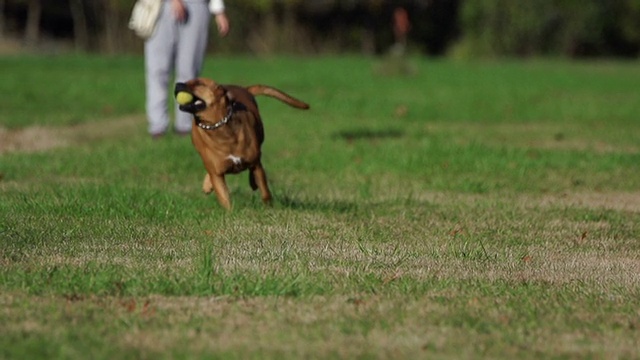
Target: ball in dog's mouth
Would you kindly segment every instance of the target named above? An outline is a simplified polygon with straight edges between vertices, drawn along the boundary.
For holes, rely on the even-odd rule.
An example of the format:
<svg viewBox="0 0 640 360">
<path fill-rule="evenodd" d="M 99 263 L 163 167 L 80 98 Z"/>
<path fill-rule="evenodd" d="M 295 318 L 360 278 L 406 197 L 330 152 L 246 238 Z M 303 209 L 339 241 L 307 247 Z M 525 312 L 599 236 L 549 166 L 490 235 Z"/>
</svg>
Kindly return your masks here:
<svg viewBox="0 0 640 360">
<path fill-rule="evenodd" d="M 187 92 L 183 91 L 180 91 L 176 96 L 176 101 L 181 105 L 185 105 L 191 103 L 193 100 L 193 95 Z"/>
</svg>

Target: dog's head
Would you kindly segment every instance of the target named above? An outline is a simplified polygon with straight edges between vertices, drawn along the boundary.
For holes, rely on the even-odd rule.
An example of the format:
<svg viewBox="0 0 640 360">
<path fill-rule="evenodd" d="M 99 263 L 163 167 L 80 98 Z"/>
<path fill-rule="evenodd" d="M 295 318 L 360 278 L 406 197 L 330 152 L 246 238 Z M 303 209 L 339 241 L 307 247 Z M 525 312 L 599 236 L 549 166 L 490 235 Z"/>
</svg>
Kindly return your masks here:
<svg viewBox="0 0 640 360">
<path fill-rule="evenodd" d="M 218 116 L 217 112 L 225 112 L 230 101 L 227 95 L 227 91 L 223 86 L 219 85 L 213 80 L 204 78 L 197 78 L 183 83 L 176 83 L 174 94 L 179 105 L 179 110 L 197 115 L 203 118 L 207 118 L 210 112 L 211 117 Z"/>
</svg>

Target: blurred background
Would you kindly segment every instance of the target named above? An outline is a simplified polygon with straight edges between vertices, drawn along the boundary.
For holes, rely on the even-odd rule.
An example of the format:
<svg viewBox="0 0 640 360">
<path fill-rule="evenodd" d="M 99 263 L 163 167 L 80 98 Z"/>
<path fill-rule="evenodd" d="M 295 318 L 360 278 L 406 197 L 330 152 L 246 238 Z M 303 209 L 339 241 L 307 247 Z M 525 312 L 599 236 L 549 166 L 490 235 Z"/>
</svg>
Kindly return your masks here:
<svg viewBox="0 0 640 360">
<path fill-rule="evenodd" d="M 404 24 L 407 50 L 412 54 L 428 56 L 444 56 L 453 58 L 530 57 L 540 56 L 569 58 L 604 57 L 636 58 L 640 51 L 640 0 L 420 0 L 408 1 L 368 0 L 226 0 L 227 12 L 232 22 L 232 31 L 227 39 L 220 41 L 214 34 L 208 51 L 219 53 L 268 55 L 277 53 L 304 55 L 347 53 L 375 55 L 388 52 L 399 39 L 393 25 L 399 9 L 407 13 L 408 23 Z M 126 27 L 134 0 L 0 0 L 0 52 L 5 53 L 30 51 L 51 53 L 72 51 L 108 54 L 138 53 L 142 51 L 141 41 Z"/>
</svg>

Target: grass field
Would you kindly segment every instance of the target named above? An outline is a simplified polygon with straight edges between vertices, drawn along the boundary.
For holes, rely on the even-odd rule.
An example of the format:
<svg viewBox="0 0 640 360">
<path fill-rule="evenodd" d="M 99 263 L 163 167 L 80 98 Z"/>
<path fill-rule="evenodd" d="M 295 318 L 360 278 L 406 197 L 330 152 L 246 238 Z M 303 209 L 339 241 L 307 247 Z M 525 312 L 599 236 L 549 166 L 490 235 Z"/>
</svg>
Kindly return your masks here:
<svg viewBox="0 0 640 360">
<path fill-rule="evenodd" d="M 227 214 L 199 189 L 205 171 L 188 138 L 172 136 L 153 142 L 145 132 L 142 58 L 80 56 L 36 57 L 2 57 L 0 112 L 0 358 L 43 359 L 280 358 L 630 358 L 640 358 L 640 68 L 637 63 L 536 61 L 452 62 L 412 58 L 413 76 L 382 75 L 383 60 L 354 57 L 298 58 L 209 58 L 203 74 L 224 83 L 268 83 L 312 104 L 305 113 L 266 98 L 259 99 L 267 133 L 263 159 L 275 199 L 274 207 L 264 208 L 249 187 L 246 173 L 229 178 L 235 210 Z"/>
</svg>

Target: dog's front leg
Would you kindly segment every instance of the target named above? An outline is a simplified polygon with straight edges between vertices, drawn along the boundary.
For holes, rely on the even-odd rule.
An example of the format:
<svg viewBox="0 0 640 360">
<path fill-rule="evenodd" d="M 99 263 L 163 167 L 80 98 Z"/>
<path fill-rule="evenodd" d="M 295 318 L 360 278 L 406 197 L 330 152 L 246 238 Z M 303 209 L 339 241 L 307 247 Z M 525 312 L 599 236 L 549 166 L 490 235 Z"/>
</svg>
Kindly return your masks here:
<svg viewBox="0 0 640 360">
<path fill-rule="evenodd" d="M 203 180 L 202 189 L 205 194 L 210 194 L 214 189 L 211 180 L 210 175 L 207 173 L 206 173 Z"/>
<path fill-rule="evenodd" d="M 213 175 L 209 174 L 209 178 L 211 182 L 213 189 L 217 196 L 219 203 L 227 210 L 231 210 L 231 205 L 229 193 L 228 188 L 226 184 L 224 176 L 218 175 Z"/>
</svg>

